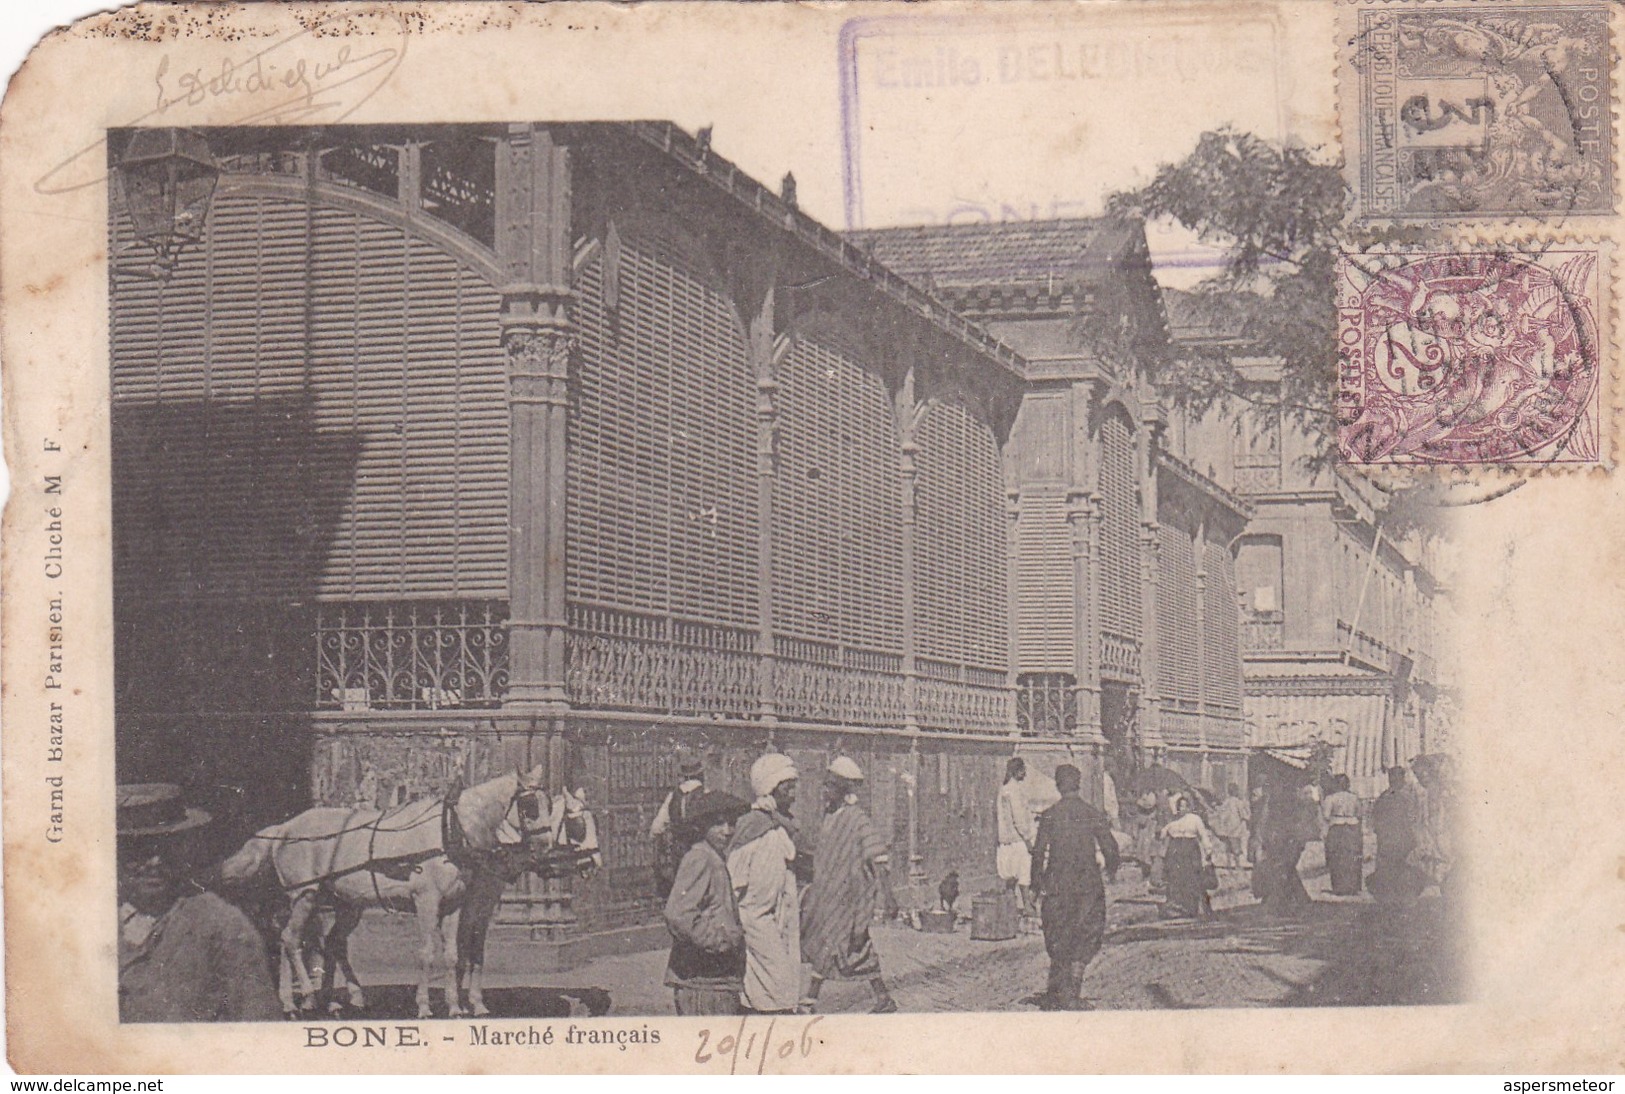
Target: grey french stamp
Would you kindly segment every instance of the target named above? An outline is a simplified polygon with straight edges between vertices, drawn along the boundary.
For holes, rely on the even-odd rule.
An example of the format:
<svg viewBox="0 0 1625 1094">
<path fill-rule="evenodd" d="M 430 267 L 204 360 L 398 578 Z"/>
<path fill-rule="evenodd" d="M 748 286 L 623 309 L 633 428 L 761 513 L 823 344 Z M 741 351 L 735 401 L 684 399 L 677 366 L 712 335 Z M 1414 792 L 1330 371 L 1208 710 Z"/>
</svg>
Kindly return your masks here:
<svg viewBox="0 0 1625 1094">
<path fill-rule="evenodd" d="M 1426 220 L 1516 216 L 1551 218 L 1610 214 L 1615 206 L 1615 193 L 1609 12 L 1603 4 L 1565 6 L 1374 8 L 1359 11 L 1351 61 L 1358 73 L 1359 160 L 1356 174 L 1361 216 L 1366 219 Z"/>
</svg>

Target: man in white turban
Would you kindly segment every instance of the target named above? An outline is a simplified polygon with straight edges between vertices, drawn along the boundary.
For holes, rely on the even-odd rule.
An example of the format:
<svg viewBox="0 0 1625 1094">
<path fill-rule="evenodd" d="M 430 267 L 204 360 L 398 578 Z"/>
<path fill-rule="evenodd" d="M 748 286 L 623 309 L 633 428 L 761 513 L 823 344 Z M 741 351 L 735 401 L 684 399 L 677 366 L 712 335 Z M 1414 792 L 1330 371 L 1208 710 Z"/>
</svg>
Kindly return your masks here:
<svg viewBox="0 0 1625 1094">
<path fill-rule="evenodd" d="M 742 1002 L 748 1011 L 763 1013 L 790 1013 L 796 1009 L 801 993 L 800 915 L 797 882 L 791 866 L 797 854 L 789 814 L 794 801 L 798 772 L 789 757 L 775 752 L 761 755 L 751 766 L 750 781 L 755 800 L 751 810 L 738 822 L 726 863 L 736 897 L 747 950 Z"/>
</svg>

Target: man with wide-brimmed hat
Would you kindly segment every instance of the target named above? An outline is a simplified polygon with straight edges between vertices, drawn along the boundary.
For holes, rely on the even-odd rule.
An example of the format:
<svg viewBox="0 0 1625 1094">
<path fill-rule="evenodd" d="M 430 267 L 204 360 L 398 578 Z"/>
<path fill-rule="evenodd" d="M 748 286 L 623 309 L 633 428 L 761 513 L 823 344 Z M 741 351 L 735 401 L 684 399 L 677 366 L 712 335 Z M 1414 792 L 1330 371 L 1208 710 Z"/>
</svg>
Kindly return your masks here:
<svg viewBox="0 0 1625 1094">
<path fill-rule="evenodd" d="M 120 910 L 119 965 L 120 1020 L 126 1022 L 245 1021 L 281 1019 L 281 1013 L 262 940 L 243 912 L 190 879 L 199 857 L 199 836 L 212 819 L 207 811 L 186 804 L 180 788 L 168 783 L 120 785 L 117 789 L 117 843 Z"/>
<path fill-rule="evenodd" d="M 747 1010 L 759 1013 L 791 1013 L 798 1006 L 801 986 L 800 921 L 798 886 L 793 866 L 797 853 L 790 816 L 799 775 L 793 761 L 782 753 L 768 752 L 753 762 L 749 777 L 755 800 L 750 810 L 739 821 L 726 859 L 745 937 L 747 958 L 742 999 Z"/>
<path fill-rule="evenodd" d="M 738 1014 L 745 967 L 745 938 L 724 856 L 735 832 L 735 822 L 750 808 L 744 801 L 727 793 L 704 791 L 691 798 L 684 819 L 672 828 L 672 840 L 686 846 L 665 909 L 665 918 L 673 939 L 665 981 L 673 990 L 677 1015 Z"/>
<path fill-rule="evenodd" d="M 874 994 L 873 1013 L 894 1013 L 898 1008 L 884 980 L 869 928 L 879 905 L 889 915 L 895 915 L 897 904 L 890 884 L 888 847 L 857 798 L 865 777 L 858 763 L 843 754 L 828 765 L 825 782 L 825 811 L 813 856 L 813 875 L 803 911 L 802 954 L 813 970 L 805 1005 L 815 1007 L 824 979 L 868 981 Z"/>
<path fill-rule="evenodd" d="M 663 900 L 670 894 L 680 861 L 688 850 L 688 845 L 673 836 L 673 829 L 683 823 L 690 803 L 704 790 L 704 769 L 702 757 L 687 749 L 679 749 L 677 759 L 679 781 L 664 799 L 651 824 L 650 835 L 654 843 L 654 862 L 656 893 Z"/>
</svg>

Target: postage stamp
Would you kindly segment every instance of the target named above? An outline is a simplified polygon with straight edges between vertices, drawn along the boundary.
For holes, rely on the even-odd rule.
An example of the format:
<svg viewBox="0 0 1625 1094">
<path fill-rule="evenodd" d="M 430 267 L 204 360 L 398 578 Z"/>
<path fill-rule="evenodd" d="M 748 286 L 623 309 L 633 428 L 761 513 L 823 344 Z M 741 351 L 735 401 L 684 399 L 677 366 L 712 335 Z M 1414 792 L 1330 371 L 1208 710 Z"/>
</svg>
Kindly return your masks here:
<svg viewBox="0 0 1625 1094">
<path fill-rule="evenodd" d="M 1603 4 L 1569 6 L 1372 8 L 1360 9 L 1347 60 L 1355 70 L 1357 117 L 1345 116 L 1345 131 L 1358 149 L 1350 149 L 1360 214 L 1363 219 L 1430 220 L 1532 215 L 1546 219 L 1610 214 L 1615 207 L 1614 136 L 1611 109 L 1609 12 Z"/>
<path fill-rule="evenodd" d="M 1339 355 L 1338 439 L 1341 456 L 1350 463 L 1476 465 L 1597 464 L 1603 455 L 1599 413 L 1602 360 L 1598 323 L 1603 254 L 1597 247 L 1562 247 L 1534 254 L 1425 252 L 1396 255 L 1343 254 L 1337 278 Z"/>
</svg>

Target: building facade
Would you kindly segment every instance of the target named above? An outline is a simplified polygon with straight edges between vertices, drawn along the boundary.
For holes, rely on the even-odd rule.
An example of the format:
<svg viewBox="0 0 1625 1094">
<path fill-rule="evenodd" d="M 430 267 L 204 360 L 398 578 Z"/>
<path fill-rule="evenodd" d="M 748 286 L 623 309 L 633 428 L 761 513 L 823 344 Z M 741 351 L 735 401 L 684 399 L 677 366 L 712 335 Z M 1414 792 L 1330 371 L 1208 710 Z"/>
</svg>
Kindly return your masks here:
<svg viewBox="0 0 1625 1094">
<path fill-rule="evenodd" d="M 792 180 L 771 192 L 684 131 L 663 123 L 202 130 L 218 180 L 194 239 L 159 273 L 127 262 L 144 245 L 125 201 L 110 214 L 116 713 L 119 778 L 235 786 L 244 829 L 314 804 L 388 806 L 542 762 L 555 786 L 583 787 L 598 820 L 606 867 L 587 883 L 523 881 L 502 914 L 563 946 L 617 944 L 657 920 L 648 829 L 686 745 L 704 756 L 710 785 L 745 793 L 749 763 L 767 747 L 789 752 L 804 775 L 800 817 L 815 817 L 824 765 L 844 751 L 868 772 L 868 806 L 922 893 L 954 869 L 971 885 L 993 877 L 994 807 L 1005 758 L 1020 750 L 1080 764 L 1096 801 L 1111 770 L 1123 791 L 1144 767 L 1161 762 L 1208 786 L 1242 777 L 1246 768 L 1236 552 L 1250 508 L 1192 459 L 1145 373 L 1169 341 L 1142 229 L 1130 223 L 1075 221 L 837 235 L 796 209 Z M 1101 319 L 1120 335 L 1108 349 L 1088 332 Z"/>
<path fill-rule="evenodd" d="M 1014 743 L 1072 752 L 1099 771 L 1094 720 L 1020 720 L 1017 610 L 1011 562 L 1016 541 L 1006 466 L 1021 435 L 1029 365 L 1022 355 L 797 210 L 791 188 L 772 193 L 673 126 L 642 124 L 204 130 L 219 180 L 199 236 L 162 275 L 115 261 L 110 289 L 118 777 L 237 786 L 244 827 L 314 804 L 395 805 L 522 765 L 547 764 L 553 784 L 583 787 L 598 818 L 606 868 L 585 884 L 525 882 L 502 914 L 555 938 L 614 934 L 655 920 L 649 828 L 684 744 L 704 754 L 711 784 L 743 793 L 749 764 L 767 746 L 789 752 L 804 772 L 802 817 L 814 816 L 825 763 L 845 751 L 868 771 L 870 807 L 917 883 L 992 876 L 996 787 Z M 1137 401 L 1115 402 L 1116 470 L 1134 481 L 1151 473 Z M 1125 573 L 1142 563 L 1138 501 L 1108 523 Z M 113 203 L 110 254 L 141 251 L 126 209 Z M 1062 515 L 1054 555 L 1065 562 L 1091 522 Z M 1125 677 L 1136 654 L 1113 648 Z"/>
<path fill-rule="evenodd" d="M 1132 221 L 1074 219 L 883 229 L 850 235 L 885 265 L 920 282 L 1027 359 L 1027 383 L 1005 454 L 1004 470 L 1011 514 L 1012 601 L 1018 710 L 1024 730 L 1045 736 L 1072 735 L 1099 744 L 1122 791 L 1149 764 L 1167 764 L 1195 784 L 1217 786 L 1245 776 L 1241 670 L 1233 547 L 1249 516 L 1246 503 L 1191 463 L 1147 374 L 1168 349 L 1165 321 L 1142 226 Z"/>
<path fill-rule="evenodd" d="M 1246 499 L 1253 514 L 1236 545 L 1237 598 L 1241 616 L 1249 745 L 1257 752 L 1299 767 L 1316 751 L 1324 753 L 1334 772 L 1348 774 L 1358 794 L 1371 798 L 1385 788 L 1384 768 L 1448 749 L 1454 700 L 1449 687 L 1449 601 L 1442 541 L 1385 514 L 1385 497 L 1368 482 L 1324 461 L 1323 440 L 1281 411 L 1280 363 L 1244 338 L 1240 316 L 1174 291 L 1166 295 L 1171 334 L 1179 353 L 1224 353 L 1237 363 L 1245 388 L 1237 399 L 1200 416 L 1174 413 L 1170 426 L 1208 473 Z"/>
</svg>

